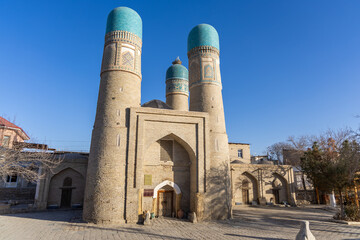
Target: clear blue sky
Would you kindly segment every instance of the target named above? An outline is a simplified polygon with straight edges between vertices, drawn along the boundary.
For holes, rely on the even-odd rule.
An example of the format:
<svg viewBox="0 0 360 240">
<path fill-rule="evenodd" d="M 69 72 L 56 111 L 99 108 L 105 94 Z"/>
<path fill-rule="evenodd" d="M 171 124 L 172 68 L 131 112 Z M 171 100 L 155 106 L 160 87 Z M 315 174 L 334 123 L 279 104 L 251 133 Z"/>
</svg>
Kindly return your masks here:
<svg viewBox="0 0 360 240">
<path fill-rule="evenodd" d="M 213 25 L 220 34 L 220 55 L 226 125 L 230 141 L 250 143 L 252 154 L 262 154 L 266 147 L 276 142 L 285 140 L 289 135 L 317 134 L 328 128 L 359 127 L 360 119 L 353 116 L 360 114 L 360 1 L 313 1 L 262 1 L 258 0 L 238 1 L 66 1 L 10 1 L 0 0 L 0 86 L 0 114 L 20 125 L 36 142 L 46 143 L 58 149 L 87 151 L 90 145 L 91 131 L 95 116 L 105 29 L 107 15 L 114 7 L 127 6 L 138 12 L 143 19 L 142 90 L 142 103 L 155 99 L 165 100 L 165 71 L 178 55 L 187 67 L 187 35 L 196 24 L 205 23 Z"/>
</svg>

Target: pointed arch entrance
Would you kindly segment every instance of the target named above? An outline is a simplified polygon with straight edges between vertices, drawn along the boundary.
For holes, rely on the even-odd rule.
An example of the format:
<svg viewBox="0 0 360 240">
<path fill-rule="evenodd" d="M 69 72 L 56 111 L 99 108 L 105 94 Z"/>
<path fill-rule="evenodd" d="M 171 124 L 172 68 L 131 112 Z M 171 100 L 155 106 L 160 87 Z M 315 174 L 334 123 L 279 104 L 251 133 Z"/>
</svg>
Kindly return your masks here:
<svg viewBox="0 0 360 240">
<path fill-rule="evenodd" d="M 162 217 L 172 217 L 176 216 L 179 209 L 180 209 L 181 193 L 180 187 L 175 183 L 168 180 L 166 180 L 156 186 L 154 190 L 153 201 L 154 204 L 153 209 L 157 216 Z"/>
<path fill-rule="evenodd" d="M 274 180 L 272 182 L 272 189 L 275 201 L 276 204 L 280 204 L 284 202 L 285 201 L 289 203 L 289 197 L 288 184 L 286 179 L 281 175 L 277 173 L 274 173 L 273 176 L 274 176 Z"/>
<path fill-rule="evenodd" d="M 144 192 L 151 192 L 153 199 L 148 198 L 149 195 L 144 195 L 139 202 L 139 212 L 150 210 L 157 216 L 176 216 L 179 209 L 188 212 L 194 209 L 193 205 L 195 201 L 193 199 L 197 190 L 198 182 L 197 160 L 194 152 L 191 147 L 183 138 L 172 133 L 155 139 L 145 146 L 144 157 L 142 163 L 142 171 L 144 172 L 143 185 Z"/>
<path fill-rule="evenodd" d="M 251 174 L 247 172 L 242 173 L 243 179 L 241 183 L 242 197 L 242 203 L 245 204 L 250 204 L 254 201 L 258 201 L 259 196 L 258 193 L 258 182 L 256 178 Z"/>
<path fill-rule="evenodd" d="M 66 208 L 74 206 L 82 206 L 83 202 L 84 191 L 85 185 L 85 180 L 82 174 L 74 169 L 70 167 L 64 169 L 53 175 L 50 181 L 48 194 L 47 205 L 53 207 L 62 207 Z"/>
</svg>

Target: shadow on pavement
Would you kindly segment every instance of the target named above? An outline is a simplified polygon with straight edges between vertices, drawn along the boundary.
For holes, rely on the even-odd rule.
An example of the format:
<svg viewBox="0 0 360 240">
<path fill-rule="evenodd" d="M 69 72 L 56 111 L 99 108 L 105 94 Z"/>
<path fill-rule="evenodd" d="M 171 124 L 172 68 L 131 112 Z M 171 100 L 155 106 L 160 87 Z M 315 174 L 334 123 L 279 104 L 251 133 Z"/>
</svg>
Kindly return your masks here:
<svg viewBox="0 0 360 240">
<path fill-rule="evenodd" d="M 272 238 L 256 237 L 244 235 L 232 234 L 223 234 L 225 235 L 237 237 L 241 237 L 249 239 L 255 239 L 270 240 L 286 240 L 288 239 L 280 238 Z"/>
<path fill-rule="evenodd" d="M 3 216 L 18 218 L 26 218 L 40 220 L 53 221 L 66 222 L 81 223 L 85 223 L 82 219 L 82 210 L 78 210 L 71 209 L 67 210 L 54 210 L 40 211 L 24 213 L 7 214 Z"/>
</svg>

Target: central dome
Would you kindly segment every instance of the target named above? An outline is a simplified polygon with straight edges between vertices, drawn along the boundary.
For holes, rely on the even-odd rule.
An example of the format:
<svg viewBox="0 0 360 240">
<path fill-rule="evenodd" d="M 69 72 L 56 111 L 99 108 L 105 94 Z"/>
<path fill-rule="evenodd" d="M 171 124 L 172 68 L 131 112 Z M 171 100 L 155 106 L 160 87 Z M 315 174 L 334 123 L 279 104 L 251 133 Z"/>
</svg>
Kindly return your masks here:
<svg viewBox="0 0 360 240">
<path fill-rule="evenodd" d="M 188 46 L 188 51 L 196 47 L 203 46 L 209 46 L 217 48 L 219 51 L 219 36 L 215 28 L 212 26 L 208 24 L 200 24 L 196 26 L 190 31 L 188 38 L 188 43 L 187 48 Z"/>
<path fill-rule="evenodd" d="M 141 18 L 137 12 L 127 7 L 120 7 L 113 9 L 109 14 L 107 20 L 106 33 L 119 30 L 126 31 L 130 32 L 136 35 L 142 39 L 142 22 Z"/>
<path fill-rule="evenodd" d="M 176 59 L 173 63 L 173 65 L 168 68 L 166 72 L 166 79 L 172 79 L 176 78 L 177 79 L 181 79 L 188 80 L 188 71 L 186 67 L 182 65 L 181 66 L 181 61 L 178 59 Z"/>
</svg>

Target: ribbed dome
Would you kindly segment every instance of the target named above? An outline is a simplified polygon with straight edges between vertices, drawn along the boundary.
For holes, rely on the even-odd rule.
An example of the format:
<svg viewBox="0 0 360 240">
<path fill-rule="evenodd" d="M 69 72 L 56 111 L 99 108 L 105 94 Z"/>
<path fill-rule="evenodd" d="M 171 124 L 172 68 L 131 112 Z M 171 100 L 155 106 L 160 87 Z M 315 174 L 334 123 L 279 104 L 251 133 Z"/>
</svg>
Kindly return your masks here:
<svg viewBox="0 0 360 240">
<path fill-rule="evenodd" d="M 188 38 L 188 51 L 196 47 L 203 46 L 211 46 L 217 48 L 219 51 L 219 36 L 215 28 L 208 24 L 200 24 L 196 26 L 190 31 Z"/>
<path fill-rule="evenodd" d="M 126 31 L 130 32 L 136 35 L 142 39 L 142 22 L 141 18 L 137 12 L 127 7 L 120 7 L 113 9 L 109 14 L 107 20 L 106 33 L 113 31 L 119 30 Z"/>
<path fill-rule="evenodd" d="M 181 66 L 181 61 L 177 59 L 177 60 L 174 61 L 172 66 L 169 67 L 166 72 L 166 80 L 168 79 L 172 79 L 172 78 L 188 80 L 188 71 L 186 67 L 182 65 Z"/>
</svg>

